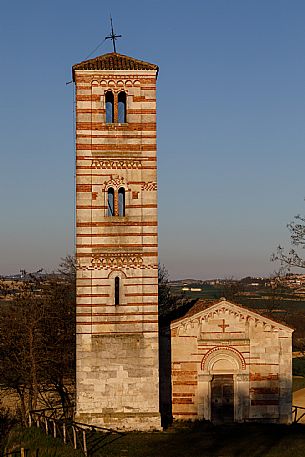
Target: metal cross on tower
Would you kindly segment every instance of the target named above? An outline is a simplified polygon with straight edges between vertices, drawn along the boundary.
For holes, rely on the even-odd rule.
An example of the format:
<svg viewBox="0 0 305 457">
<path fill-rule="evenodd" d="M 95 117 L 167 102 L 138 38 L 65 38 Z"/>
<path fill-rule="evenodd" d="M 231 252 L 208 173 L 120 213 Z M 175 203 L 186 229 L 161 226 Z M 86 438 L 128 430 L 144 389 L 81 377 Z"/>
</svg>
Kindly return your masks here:
<svg viewBox="0 0 305 457">
<path fill-rule="evenodd" d="M 111 39 L 113 43 L 114 52 L 116 53 L 116 49 L 115 40 L 118 38 L 122 37 L 122 35 L 117 35 L 114 33 L 113 26 L 112 18 L 110 15 L 111 27 L 111 34 L 108 36 L 104 38 L 107 39 Z"/>
</svg>

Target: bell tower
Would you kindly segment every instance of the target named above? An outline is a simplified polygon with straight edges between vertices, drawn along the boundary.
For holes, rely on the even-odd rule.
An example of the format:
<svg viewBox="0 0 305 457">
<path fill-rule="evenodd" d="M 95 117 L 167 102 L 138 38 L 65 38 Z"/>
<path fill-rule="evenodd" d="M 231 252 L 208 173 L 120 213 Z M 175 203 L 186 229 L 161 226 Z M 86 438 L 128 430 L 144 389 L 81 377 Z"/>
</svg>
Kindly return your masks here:
<svg viewBox="0 0 305 457">
<path fill-rule="evenodd" d="M 76 90 L 76 240 L 77 274 L 77 392 L 76 416 L 78 421 L 117 429 L 146 430 L 160 428 L 158 350 L 158 251 L 156 135 L 156 83 L 158 66 L 113 52 L 73 65 L 73 78 Z"/>
</svg>

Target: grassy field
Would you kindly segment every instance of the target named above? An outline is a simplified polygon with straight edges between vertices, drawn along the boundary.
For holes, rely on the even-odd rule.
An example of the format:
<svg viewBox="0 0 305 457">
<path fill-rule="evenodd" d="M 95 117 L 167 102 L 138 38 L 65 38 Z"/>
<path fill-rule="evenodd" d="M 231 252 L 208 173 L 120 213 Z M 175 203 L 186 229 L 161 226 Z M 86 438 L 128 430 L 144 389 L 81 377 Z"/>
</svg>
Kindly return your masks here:
<svg viewBox="0 0 305 457">
<path fill-rule="evenodd" d="M 293 392 L 295 392 L 301 389 L 305 388 L 305 378 L 302 376 L 293 376 L 292 389 Z"/>
<path fill-rule="evenodd" d="M 214 426 L 209 423 L 198 423 L 185 429 L 180 427 L 165 432 L 143 433 L 127 433 L 122 436 L 115 436 L 112 442 L 107 439 L 97 452 L 90 455 L 96 457 L 210 457 L 305 457 L 305 426 L 299 425 L 283 426 L 279 425 L 239 424 L 233 424 L 229 426 Z M 11 438 L 11 442 L 16 441 L 31 449 L 40 448 L 39 457 L 76 457 L 82 454 L 68 447 L 63 447 L 58 441 L 44 435 L 38 429 L 31 429 L 16 433 Z"/>
<path fill-rule="evenodd" d="M 297 296 L 291 290 L 276 294 L 268 287 L 260 287 L 256 289 L 250 288 L 241 293 L 237 293 L 233 300 L 252 309 L 276 307 L 278 310 L 287 311 L 305 311 L 305 297 Z M 191 284 L 191 287 L 198 287 L 203 290 L 196 292 L 187 291 L 183 292 L 184 298 L 187 300 L 204 299 L 218 299 L 223 296 L 226 297 L 227 292 L 224 287 L 198 284 Z M 172 292 L 180 297 L 181 294 L 181 286 L 172 286 L 170 285 Z"/>
<path fill-rule="evenodd" d="M 19 427 L 15 427 L 10 433 L 6 445 L 6 452 L 10 452 L 20 450 L 21 447 L 28 449 L 27 457 L 36 457 L 36 450 L 39 449 L 39 457 L 83 457 L 83 455 L 80 451 L 76 451 L 70 447 L 63 444 L 61 440 L 52 438 L 51 436 L 48 436 L 38 428 L 34 427 L 26 429 Z"/>
</svg>

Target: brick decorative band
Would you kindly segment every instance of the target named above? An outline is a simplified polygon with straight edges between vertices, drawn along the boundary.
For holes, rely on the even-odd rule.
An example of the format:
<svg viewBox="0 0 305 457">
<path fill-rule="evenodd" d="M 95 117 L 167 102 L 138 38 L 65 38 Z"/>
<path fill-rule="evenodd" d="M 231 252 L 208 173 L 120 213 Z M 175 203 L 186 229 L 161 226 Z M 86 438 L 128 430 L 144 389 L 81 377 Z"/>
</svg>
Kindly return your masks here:
<svg viewBox="0 0 305 457">
<path fill-rule="evenodd" d="M 237 356 L 241 364 L 242 369 L 245 370 L 246 368 L 246 362 L 242 354 L 236 349 L 230 346 L 218 346 L 209 350 L 205 355 L 202 360 L 201 365 L 201 369 L 203 370 L 205 369 L 205 365 L 209 357 L 213 354 L 219 351 L 223 351 L 221 352 L 227 351 L 231 352 Z"/>
<path fill-rule="evenodd" d="M 92 168 L 99 169 L 108 169 L 106 170 L 113 169 L 137 169 L 141 168 L 141 161 L 139 160 L 130 160 L 126 159 L 122 160 L 111 160 L 93 159 L 91 165 Z"/>
<path fill-rule="evenodd" d="M 103 254 L 94 254 L 89 265 L 78 265 L 77 268 L 81 270 L 107 270 L 130 269 L 157 269 L 159 265 L 145 265 L 143 262 L 143 258 L 140 254 L 136 253 L 105 253 Z"/>
<path fill-rule="evenodd" d="M 142 184 L 141 189 L 147 191 L 156 191 L 157 189 L 157 183 L 155 182 L 147 182 Z"/>
</svg>

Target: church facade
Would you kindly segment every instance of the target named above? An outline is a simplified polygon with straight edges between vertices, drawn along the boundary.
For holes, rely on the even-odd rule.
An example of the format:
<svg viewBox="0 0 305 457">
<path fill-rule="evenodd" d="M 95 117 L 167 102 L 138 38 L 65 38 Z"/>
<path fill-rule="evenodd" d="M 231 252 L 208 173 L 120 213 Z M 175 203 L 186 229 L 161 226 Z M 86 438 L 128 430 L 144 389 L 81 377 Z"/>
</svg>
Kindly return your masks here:
<svg viewBox="0 0 305 457">
<path fill-rule="evenodd" d="M 235 304 L 223 299 L 212 304 L 200 300 L 181 318 L 171 323 L 172 411 L 173 418 L 179 420 L 205 419 L 214 422 L 249 421 L 287 423 L 291 423 L 292 399 L 292 329 Z"/>
<path fill-rule="evenodd" d="M 77 363 L 76 380 L 77 384 L 76 417 L 78 421 L 111 428 L 148 430 L 160 428 L 159 397 L 158 324 L 158 263 L 157 210 L 156 123 L 156 83 L 158 66 L 113 52 L 72 66 L 76 95 L 76 246 L 77 268 Z"/>
</svg>

